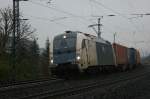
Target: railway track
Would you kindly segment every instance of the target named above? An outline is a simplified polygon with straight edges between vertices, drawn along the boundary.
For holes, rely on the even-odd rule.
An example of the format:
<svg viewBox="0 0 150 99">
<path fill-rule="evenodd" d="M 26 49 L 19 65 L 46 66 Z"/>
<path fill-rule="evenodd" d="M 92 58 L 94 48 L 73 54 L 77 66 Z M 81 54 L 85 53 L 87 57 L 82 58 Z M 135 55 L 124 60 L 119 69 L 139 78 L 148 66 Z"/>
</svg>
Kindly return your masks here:
<svg viewBox="0 0 150 99">
<path fill-rule="evenodd" d="M 145 76 L 146 75 L 150 75 L 150 72 L 149 71 L 145 72 L 142 71 L 135 75 L 132 74 L 134 73 L 129 73 L 125 76 L 116 77 L 116 79 L 112 78 L 106 79 L 99 81 L 91 83 L 81 85 L 70 87 L 68 87 L 60 89 L 52 90 L 54 91 L 50 90 L 45 92 L 41 92 L 38 94 L 33 94 L 29 96 L 23 97 L 20 99 L 38 99 L 36 98 L 41 99 L 61 99 L 59 98 L 63 99 L 63 98 L 65 99 L 66 97 L 70 97 L 72 96 L 81 94 L 86 93 L 92 90 L 94 90 L 98 88 L 98 89 L 103 88 L 101 89 L 110 87 L 121 84 L 122 83 L 129 82 L 131 80 L 139 79 Z"/>
<path fill-rule="evenodd" d="M 40 89 L 41 90 L 45 91 L 43 90 L 47 89 L 48 85 L 52 90 L 54 86 L 52 85 L 57 85 L 55 86 L 60 85 L 58 84 L 63 82 L 63 80 L 61 79 L 57 79 L 53 78 L 51 79 L 44 79 L 40 80 L 26 81 L 18 83 L 8 84 L 2 87 L 0 87 L 0 99 L 18 99 L 22 97 L 27 96 L 33 93 L 39 93 Z"/>
<path fill-rule="evenodd" d="M 89 92 L 98 88 L 99 89 L 107 88 L 111 86 L 119 85 L 120 83 L 124 83 L 134 79 L 140 79 L 140 78 L 145 76 L 146 75 L 150 75 L 150 71 L 149 73 L 150 68 L 146 69 L 142 69 L 144 70 L 138 69 L 136 69 L 131 72 L 119 73 L 113 74 L 109 76 L 104 79 L 88 81 L 88 80 L 83 82 L 79 80 L 80 81 L 65 81 L 61 79 L 55 79 L 47 81 L 43 81 L 26 83 L 20 85 L 16 85 L 4 87 L 0 88 L 0 93 L 1 99 L 57 99 L 69 97 L 76 95 L 78 95 Z"/>
<path fill-rule="evenodd" d="M 6 87 L 18 85 L 32 83 L 41 82 L 45 81 L 54 80 L 57 78 L 53 78 L 49 79 L 40 79 L 34 80 L 20 81 L 0 81 L 0 89 L 2 87 Z"/>
</svg>

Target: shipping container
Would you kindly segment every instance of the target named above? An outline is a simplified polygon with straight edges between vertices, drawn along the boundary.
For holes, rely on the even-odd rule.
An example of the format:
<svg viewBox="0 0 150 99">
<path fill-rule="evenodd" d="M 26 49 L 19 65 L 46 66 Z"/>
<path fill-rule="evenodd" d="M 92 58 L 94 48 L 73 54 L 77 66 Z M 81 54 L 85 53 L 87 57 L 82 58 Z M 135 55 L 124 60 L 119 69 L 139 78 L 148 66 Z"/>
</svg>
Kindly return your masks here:
<svg viewBox="0 0 150 99">
<path fill-rule="evenodd" d="M 113 43 L 113 46 L 115 54 L 116 60 L 116 64 L 119 66 L 127 66 L 128 64 L 128 48 L 119 44 L 115 43 Z"/>
<path fill-rule="evenodd" d="M 136 65 L 136 50 L 133 48 L 129 48 L 128 51 L 128 59 L 129 65 Z"/>
<path fill-rule="evenodd" d="M 139 51 L 137 49 L 136 52 L 136 61 L 137 65 L 141 64 L 141 60 Z"/>
</svg>

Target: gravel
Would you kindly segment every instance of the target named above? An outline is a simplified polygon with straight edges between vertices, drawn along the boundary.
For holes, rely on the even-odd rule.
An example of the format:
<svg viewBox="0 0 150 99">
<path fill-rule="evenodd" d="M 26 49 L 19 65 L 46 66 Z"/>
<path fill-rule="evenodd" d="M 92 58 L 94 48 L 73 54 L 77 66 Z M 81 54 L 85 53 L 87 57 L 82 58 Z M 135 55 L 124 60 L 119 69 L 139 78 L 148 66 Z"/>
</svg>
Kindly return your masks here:
<svg viewBox="0 0 150 99">
<path fill-rule="evenodd" d="M 118 87 L 111 88 L 109 91 L 111 91 L 106 93 L 106 98 L 104 99 L 150 99 L 150 73 L 149 75 L 145 75 L 144 77 L 134 80 L 132 80 L 127 83 L 122 84 Z"/>
<path fill-rule="evenodd" d="M 103 88 L 98 88 L 91 90 L 87 91 L 87 92 L 70 96 L 62 98 L 63 99 L 150 99 L 150 74 L 146 74 L 148 75 L 145 75 L 141 77 L 128 81 L 122 82 L 118 84 L 114 84 Z M 146 71 L 150 71 L 150 68 L 147 66 L 145 66 L 144 70 Z M 138 72 L 139 71 L 135 72 L 138 73 Z"/>
</svg>

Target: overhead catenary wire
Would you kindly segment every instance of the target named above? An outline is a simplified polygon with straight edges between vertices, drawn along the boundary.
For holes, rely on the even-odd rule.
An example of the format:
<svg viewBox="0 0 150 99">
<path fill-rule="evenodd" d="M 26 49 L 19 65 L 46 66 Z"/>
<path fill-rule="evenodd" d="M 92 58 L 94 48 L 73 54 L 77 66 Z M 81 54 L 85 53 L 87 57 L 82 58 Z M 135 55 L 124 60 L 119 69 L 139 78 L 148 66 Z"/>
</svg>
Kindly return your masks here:
<svg viewBox="0 0 150 99">
<path fill-rule="evenodd" d="M 92 3 L 91 4 L 91 0 L 89 0 L 89 5 L 91 9 L 90 11 L 90 15 L 93 16 L 94 7 Z"/>
<path fill-rule="evenodd" d="M 91 20 L 88 20 L 83 16 L 76 15 L 72 13 L 65 11 L 64 11 L 61 9 L 51 7 L 41 3 L 32 1 L 28 1 L 34 4 L 39 5 L 44 7 L 49 8 L 52 10 L 62 13 L 63 13 L 72 17 L 76 17 L 81 19 L 85 21 L 83 22 L 87 21 L 86 22 Z M 131 24 L 132 22 L 132 24 L 135 28 L 137 31 L 139 29 L 133 22 L 132 20 L 129 20 L 127 16 L 123 14 L 118 12 L 111 8 L 106 6 L 100 2 L 95 0 L 90 0 L 90 3 L 92 1 L 106 9 L 111 11 L 117 14 L 118 15 L 123 17 L 124 18 L 128 19 Z"/>
<path fill-rule="evenodd" d="M 128 17 L 118 12 L 111 8 L 106 6 L 100 2 L 95 0 L 90 0 L 97 4 L 108 10 L 113 12 L 127 19 L 128 19 Z"/>
<path fill-rule="evenodd" d="M 30 2 L 37 5 L 48 8 L 52 10 L 56 11 L 60 13 L 63 13 L 72 17 L 80 18 L 81 19 L 85 22 L 87 23 L 88 21 L 91 22 L 91 21 L 87 19 L 83 16 L 76 15 L 74 14 L 60 9 L 51 7 L 38 2 L 30 1 L 28 2 Z"/>
<path fill-rule="evenodd" d="M 120 13 L 115 10 L 111 8 L 106 6 L 100 2 L 95 0 L 90 0 L 94 2 L 92 3 L 96 3 L 94 4 L 99 5 L 105 9 L 106 9 L 124 18 L 125 20 L 126 18 L 131 25 L 132 23 L 132 26 L 136 29 L 134 31 L 138 32 L 141 31 L 137 25 L 134 23 L 136 22 L 134 22 L 125 15 L 121 13 Z M 97 7 L 96 5 L 95 7 Z"/>
<path fill-rule="evenodd" d="M 139 28 L 131 21 L 133 20 L 131 20 L 125 15 L 121 13 L 120 13 L 113 9 L 109 7 L 108 7 L 100 2 L 95 0 L 90 0 L 93 2 L 96 4 L 97 4 L 108 10 L 113 12 L 122 17 L 126 19 L 132 24 L 135 29 L 139 31 Z"/>
<path fill-rule="evenodd" d="M 57 22 L 68 18 L 71 18 L 69 17 L 63 17 L 53 18 L 41 17 L 42 16 L 38 17 L 40 16 L 35 16 L 27 14 L 23 14 L 25 15 L 33 18 L 38 20 L 42 20 L 46 22 L 55 23 L 55 24 L 60 26 L 61 27 L 67 28 L 68 29 L 72 28 L 73 27 L 71 27 L 68 25 L 61 23 L 63 22 Z M 75 27 L 74 26 L 73 29 L 79 30 L 79 28 Z"/>
<path fill-rule="evenodd" d="M 57 21 L 64 20 L 70 17 L 64 17 L 66 16 L 62 17 L 58 17 L 56 18 L 57 17 L 48 18 L 39 16 L 41 17 L 37 16 L 35 16 L 27 14 L 23 14 L 25 15 L 39 19 L 49 21 L 53 22 Z"/>
<path fill-rule="evenodd" d="M 91 15 L 91 17 L 97 17 L 106 16 L 108 15 L 104 12 L 106 11 L 101 11 L 106 15 L 94 15 L 94 11 L 93 13 L 94 10 L 94 7 L 97 9 L 101 8 L 99 7 L 101 6 L 95 5 L 95 6 L 91 3 L 95 3 L 91 1 L 93 0 L 89 0 L 90 5 L 92 10 Z"/>
<path fill-rule="evenodd" d="M 88 16 L 79 16 L 65 11 L 55 8 L 42 4 L 37 2 L 31 1 L 30 0 L 31 3 L 41 6 L 45 7 L 58 12 L 66 14 L 66 15 L 70 15 L 71 17 L 69 18 L 74 17 L 76 17 L 81 19 L 85 21 L 83 22 L 87 21 L 85 22 L 89 21 L 90 23 L 94 23 L 92 21 L 85 18 L 86 17 Z M 65 19 L 65 18 L 64 17 L 64 19 Z M 85 25 L 85 24 L 84 23 L 84 25 Z"/>
<path fill-rule="evenodd" d="M 53 19 L 42 17 L 36 16 L 25 14 L 23 15 L 26 15 L 35 19 L 47 21 L 45 22 L 51 22 L 56 24 L 60 26 L 66 27 L 70 27 L 66 25 L 58 22 L 55 22 L 59 20 L 60 21 L 59 19 L 62 19 L 60 18 L 58 18 L 56 19 L 57 18 Z"/>
<path fill-rule="evenodd" d="M 38 2 L 30 1 L 28 1 L 34 4 L 48 8 L 52 10 L 54 10 L 58 12 L 63 13 L 67 15 L 73 16 L 77 16 L 73 14 L 59 9 L 48 6 Z"/>
</svg>

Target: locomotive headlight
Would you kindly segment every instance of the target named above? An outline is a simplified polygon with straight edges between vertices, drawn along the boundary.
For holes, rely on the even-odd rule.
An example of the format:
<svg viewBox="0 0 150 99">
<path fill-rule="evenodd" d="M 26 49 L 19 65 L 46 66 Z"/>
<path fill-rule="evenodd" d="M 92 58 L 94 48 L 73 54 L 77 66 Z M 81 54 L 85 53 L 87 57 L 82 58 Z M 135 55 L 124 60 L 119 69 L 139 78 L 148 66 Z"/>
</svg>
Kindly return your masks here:
<svg viewBox="0 0 150 99">
<path fill-rule="evenodd" d="M 79 56 L 76 57 L 78 61 L 79 60 L 82 58 Z"/>
<path fill-rule="evenodd" d="M 51 59 L 51 64 L 53 64 L 53 59 Z"/>
<path fill-rule="evenodd" d="M 66 35 L 64 35 L 63 38 L 66 39 Z"/>
</svg>

